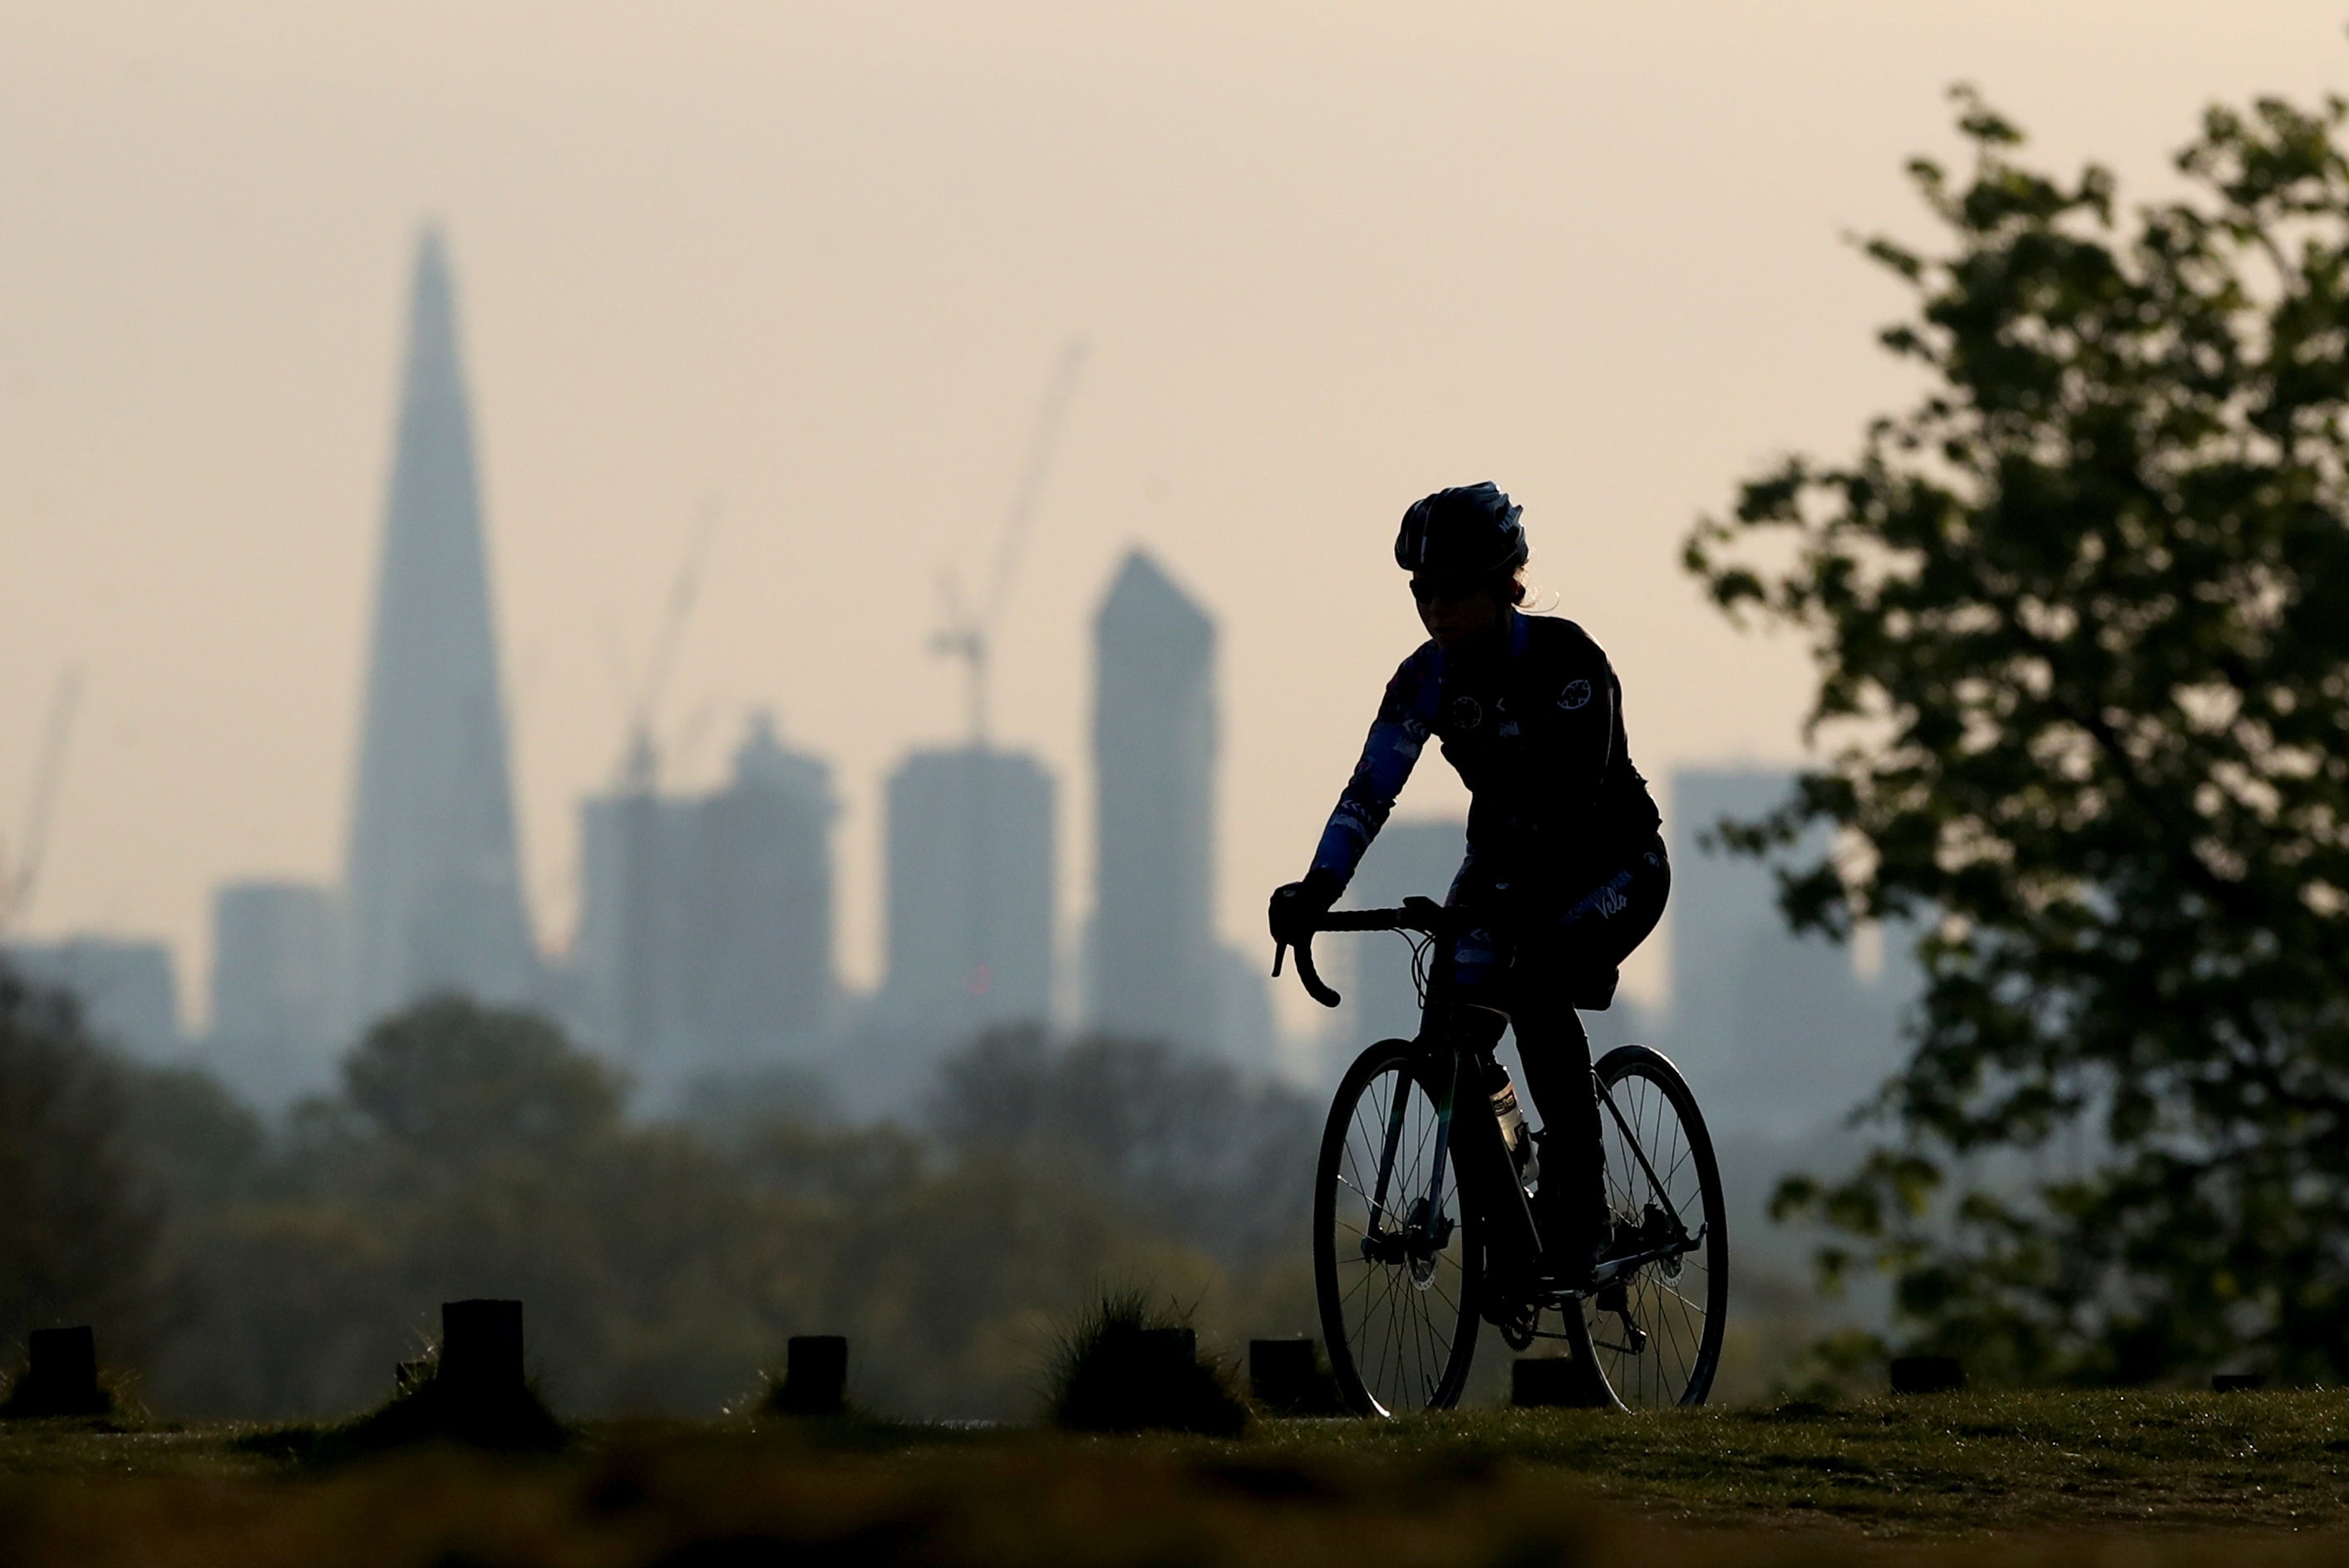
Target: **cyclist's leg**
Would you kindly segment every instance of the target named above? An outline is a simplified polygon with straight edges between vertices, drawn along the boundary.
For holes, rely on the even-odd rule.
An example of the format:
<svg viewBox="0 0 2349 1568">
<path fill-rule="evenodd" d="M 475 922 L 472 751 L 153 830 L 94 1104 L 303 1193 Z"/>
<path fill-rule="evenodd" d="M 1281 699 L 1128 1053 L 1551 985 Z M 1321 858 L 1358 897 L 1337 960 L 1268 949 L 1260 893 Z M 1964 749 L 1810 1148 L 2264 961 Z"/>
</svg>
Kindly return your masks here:
<svg viewBox="0 0 2349 1568">
<path fill-rule="evenodd" d="M 1538 934 L 1551 965 L 1568 992 L 1566 1000 L 1574 1007 L 1602 1011 L 1610 1006 L 1621 962 L 1652 933 L 1664 913 L 1671 885 L 1671 865 L 1663 841 L 1659 834 L 1633 853 L 1619 869 L 1570 901 L 1554 921 L 1544 923 Z"/>
<path fill-rule="evenodd" d="M 1521 975 L 1513 1022 L 1527 1085 L 1544 1130 L 1542 1171 L 1536 1194 L 1536 1217 L 1547 1252 L 1556 1257 L 1561 1275 L 1586 1270 L 1605 1236 L 1606 1206 L 1599 1105 L 1595 1095 L 1588 1034 L 1560 987 L 1545 975 Z"/>
<path fill-rule="evenodd" d="M 1449 978 L 1450 1006 L 1438 1021 L 1444 1040 L 1485 1064 L 1489 1078 L 1478 1086 L 1483 1093 L 1497 1092 L 1506 1077 L 1492 1054 L 1508 1023 L 1514 986 L 1513 965 L 1516 946 L 1505 883 L 1499 890 L 1482 875 L 1472 852 L 1454 881 L 1446 904 L 1472 917 L 1454 940 Z"/>
<path fill-rule="evenodd" d="M 1620 963 L 1658 924 L 1670 892 L 1670 865 L 1660 839 L 1634 856 L 1630 863 L 1568 903 L 1562 914 L 1527 933 L 1516 969 L 1515 1025 L 1529 1089 L 1547 1132 L 1538 1216 L 1546 1237 L 1571 1270 L 1607 1241 L 1602 1130 L 1588 1037 L 1576 1006 L 1609 1005 Z"/>
<path fill-rule="evenodd" d="M 1472 851 L 1464 860 L 1446 897 L 1446 904 L 1474 917 L 1454 941 L 1450 991 L 1454 1008 L 1446 1025 L 1454 1040 L 1488 1048 L 1497 1041 L 1506 1024 L 1516 946 L 1506 892 L 1507 882 L 1495 882 Z"/>
</svg>

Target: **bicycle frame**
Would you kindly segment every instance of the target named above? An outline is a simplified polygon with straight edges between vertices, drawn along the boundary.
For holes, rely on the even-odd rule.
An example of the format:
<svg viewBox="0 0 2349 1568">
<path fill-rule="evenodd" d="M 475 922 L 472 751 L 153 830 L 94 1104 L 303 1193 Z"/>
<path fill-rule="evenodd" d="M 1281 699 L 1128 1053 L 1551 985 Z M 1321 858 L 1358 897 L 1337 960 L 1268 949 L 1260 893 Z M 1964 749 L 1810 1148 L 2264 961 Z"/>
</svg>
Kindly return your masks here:
<svg viewBox="0 0 2349 1568">
<path fill-rule="evenodd" d="M 1425 900 L 1413 900 L 1403 909 L 1338 917 L 1323 929 L 1422 930 L 1435 938 L 1418 1037 L 1438 1119 L 1435 1151 L 1425 1193 L 1392 1194 L 1394 1167 L 1408 1098 L 1399 1091 L 1390 1110 L 1371 1207 L 1370 1230 L 1376 1237 L 1399 1210 L 1407 1215 L 1413 1199 L 1423 1200 L 1423 1213 L 1439 1214 L 1447 1159 L 1461 1180 L 1463 1202 L 1475 1202 L 1490 1231 L 1487 1244 L 1495 1260 L 1522 1260 L 1530 1272 L 1538 1272 L 1544 1255 L 1539 1232 L 1489 1100 L 1482 1092 L 1484 1048 L 1462 1045 L 1448 1030 L 1455 1007 L 1452 988 L 1457 939 L 1444 908 Z M 1695 1249 L 1705 1236 L 1702 1222 L 1692 1235 L 1676 1208 L 1671 1216 L 1682 1239 L 1609 1261 L 1595 1271 L 1593 1289 L 1640 1265 Z M 1667 1191 L 1606 1084 L 1594 1078 L 1593 1089 L 1656 1194 Z M 1309 944 L 1297 948 L 1300 976 L 1312 995 L 1334 1006 L 1339 997 L 1322 985 L 1313 969 Z M 1486 1112 L 1459 1117 L 1462 1081 L 1474 1068 L 1479 1092 L 1472 1097 Z M 1423 923 L 1404 923 L 1411 915 Z"/>
<path fill-rule="evenodd" d="M 1499 1233 L 1487 1243 L 1496 1256 L 1523 1258 L 1530 1270 L 1538 1270 L 1542 1251 L 1538 1230 L 1482 1084 L 1483 1073 L 1476 1070 L 1478 1092 L 1471 1097 L 1486 1113 L 1458 1118 L 1463 1079 L 1474 1069 L 1480 1069 L 1485 1053 L 1448 1037 L 1454 937 L 1448 929 L 1439 927 L 1418 1040 L 1431 1068 L 1427 1087 L 1433 1090 L 1438 1121 L 1435 1152 L 1424 1193 L 1401 1194 L 1404 1213 L 1413 1199 L 1424 1197 L 1423 1213 L 1440 1213 L 1447 1157 L 1462 1179 L 1463 1201 L 1477 1203 L 1481 1216 Z M 1399 1091 L 1390 1110 L 1369 1218 L 1373 1233 L 1397 1211 L 1389 1199 L 1408 1097 Z"/>
<path fill-rule="evenodd" d="M 1384 1413 L 1390 1405 L 1446 1407 L 1459 1398 L 1481 1317 L 1518 1351 L 1545 1337 L 1570 1342 L 1576 1361 L 1588 1364 L 1593 1403 L 1702 1402 L 1718 1365 L 1723 1271 L 1702 1267 L 1702 1301 L 1682 1295 L 1682 1257 L 1726 1264 L 1713 1214 L 1722 1196 L 1710 1143 L 1678 1068 L 1650 1047 L 1622 1046 L 1589 1068 L 1602 1146 L 1589 1151 L 1607 1171 L 1604 1222 L 1596 1255 L 1561 1269 L 1545 1249 L 1533 1202 L 1491 1099 L 1501 1029 L 1485 1012 L 1514 1022 L 1516 997 L 1462 991 L 1454 980 L 1466 913 L 1413 897 L 1402 908 L 1337 912 L 1284 927 L 1276 904 L 1275 976 L 1291 950 L 1307 993 L 1328 1007 L 1342 1001 L 1315 973 L 1310 936 L 1323 931 L 1399 931 L 1417 937 L 1414 966 L 1423 983 L 1419 1029 L 1412 1040 L 1381 1039 L 1361 1053 L 1343 1079 L 1324 1133 L 1316 1195 L 1316 1283 L 1340 1387 L 1358 1408 Z M 1626 1103 L 1647 1123 L 1650 1083 L 1668 1099 L 1695 1161 L 1695 1194 L 1674 1192 L 1685 1156 L 1649 1146 Z M 1378 1327 L 1378 1313 L 1402 1314 L 1438 1357 L 1436 1370 L 1393 1361 L 1395 1326 Z M 1359 1309 L 1342 1281 L 1382 1277 L 1381 1268 L 1409 1274 Z M 1461 1270 L 1461 1292 L 1420 1308 L 1413 1294 L 1438 1284 L 1438 1267 Z M 1558 1171 L 1577 1171 L 1578 1153 L 1552 1150 Z M 1643 1361 L 1660 1332 L 1670 1335 L 1669 1356 Z M 1340 1211 L 1350 1202 L 1367 1207 L 1367 1222 L 1349 1222 Z M 1345 1272 L 1358 1242 L 1368 1275 Z M 1609 1372 L 1600 1353 L 1632 1358 Z M 1557 1331 L 1542 1327 L 1550 1311 L 1564 1315 Z M 1376 1109 L 1381 1086 L 1392 1084 L 1388 1107 Z"/>
</svg>

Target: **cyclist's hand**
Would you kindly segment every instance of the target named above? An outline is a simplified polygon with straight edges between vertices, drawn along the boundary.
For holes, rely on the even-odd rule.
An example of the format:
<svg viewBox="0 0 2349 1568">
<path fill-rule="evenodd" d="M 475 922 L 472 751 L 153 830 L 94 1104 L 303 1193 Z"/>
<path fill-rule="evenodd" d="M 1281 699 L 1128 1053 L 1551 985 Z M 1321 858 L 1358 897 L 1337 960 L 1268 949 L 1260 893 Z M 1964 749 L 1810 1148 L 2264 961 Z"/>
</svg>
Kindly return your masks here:
<svg viewBox="0 0 2349 1568">
<path fill-rule="evenodd" d="M 1328 913 L 1341 891 L 1333 876 L 1317 867 L 1301 881 L 1283 885 L 1271 895 L 1268 911 L 1268 924 L 1272 938 L 1280 945 L 1296 946 L 1310 939 L 1320 918 Z"/>
</svg>

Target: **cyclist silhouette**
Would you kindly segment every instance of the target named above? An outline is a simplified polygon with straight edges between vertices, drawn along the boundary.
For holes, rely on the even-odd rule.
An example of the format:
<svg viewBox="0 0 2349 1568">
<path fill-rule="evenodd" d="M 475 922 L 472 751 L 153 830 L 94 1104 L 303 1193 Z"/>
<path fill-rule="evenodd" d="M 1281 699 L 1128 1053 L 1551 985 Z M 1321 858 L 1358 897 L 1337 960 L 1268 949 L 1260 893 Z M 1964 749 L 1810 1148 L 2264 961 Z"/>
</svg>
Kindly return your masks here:
<svg viewBox="0 0 2349 1568">
<path fill-rule="evenodd" d="M 1472 793 L 1465 858 L 1445 901 L 1471 916 L 1454 969 L 1457 1013 L 1447 1027 L 1488 1047 L 1512 1026 L 1545 1137 L 1536 1210 L 1546 1253 L 1568 1285 L 1587 1275 L 1608 1240 L 1604 1164 L 1588 1036 L 1576 1010 L 1610 1006 L 1622 960 L 1655 928 L 1669 896 L 1671 874 L 1655 800 L 1627 751 L 1619 684 L 1601 647 L 1571 620 L 1524 614 L 1523 568 L 1529 556 L 1518 506 L 1488 482 L 1432 493 L 1405 511 L 1394 549 L 1431 639 L 1402 663 L 1389 686 L 1356 769 L 1330 819 L 1306 877 L 1274 892 L 1268 916 L 1275 941 L 1294 944 L 1340 896 L 1432 735 Z"/>
</svg>

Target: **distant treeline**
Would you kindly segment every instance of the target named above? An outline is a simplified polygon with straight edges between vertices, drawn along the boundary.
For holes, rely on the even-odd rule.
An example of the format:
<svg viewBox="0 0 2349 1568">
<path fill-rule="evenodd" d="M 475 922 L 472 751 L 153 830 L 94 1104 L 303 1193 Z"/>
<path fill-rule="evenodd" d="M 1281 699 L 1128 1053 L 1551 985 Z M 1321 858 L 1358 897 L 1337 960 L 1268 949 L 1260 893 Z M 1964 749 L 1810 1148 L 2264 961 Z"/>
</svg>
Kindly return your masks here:
<svg viewBox="0 0 2349 1568">
<path fill-rule="evenodd" d="M 366 1407 L 388 1392 L 394 1364 L 418 1353 L 445 1298 L 500 1295 L 526 1302 L 532 1358 L 549 1399 L 564 1411 L 713 1413 L 752 1394 L 792 1333 L 845 1332 L 854 1345 L 851 1397 L 876 1410 L 929 1418 L 1032 1415 L 1050 1337 L 1104 1282 L 1144 1285 L 1196 1309 L 1204 1327 L 1231 1337 L 1314 1329 L 1305 1233 L 1319 1109 L 1293 1091 L 1155 1045 L 999 1029 L 943 1058 L 927 1105 L 905 1124 L 844 1126 L 826 1116 L 821 1088 L 787 1071 L 707 1084 L 678 1118 L 646 1121 L 625 1114 L 626 1080 L 542 1018 L 440 997 L 378 1023 L 343 1063 L 341 1088 L 269 1124 L 198 1068 L 143 1068 L 109 1056 L 86 1038 L 70 1003 L 0 976 L 0 1352 L 14 1357 L 28 1327 L 88 1321 L 154 1409 L 194 1416 L 322 1416 Z"/>
</svg>

